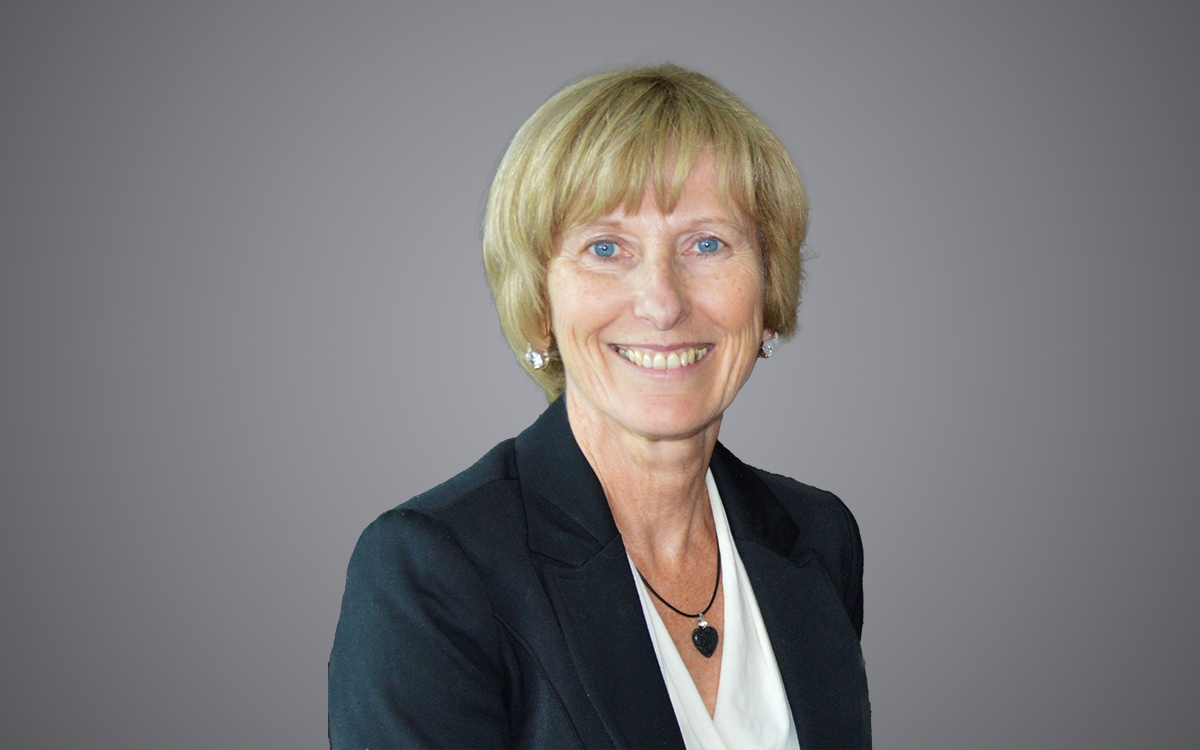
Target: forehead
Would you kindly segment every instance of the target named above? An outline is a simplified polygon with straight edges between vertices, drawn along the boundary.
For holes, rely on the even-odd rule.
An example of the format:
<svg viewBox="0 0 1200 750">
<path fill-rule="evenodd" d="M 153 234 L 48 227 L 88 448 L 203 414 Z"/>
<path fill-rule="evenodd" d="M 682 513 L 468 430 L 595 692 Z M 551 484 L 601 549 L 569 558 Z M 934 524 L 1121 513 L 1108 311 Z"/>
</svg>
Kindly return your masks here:
<svg viewBox="0 0 1200 750">
<path fill-rule="evenodd" d="M 668 183 L 662 179 L 648 178 L 638 191 L 613 194 L 603 201 L 599 191 L 591 190 L 591 201 L 579 201 L 568 214 L 564 227 L 567 232 L 590 227 L 610 227 L 636 220 L 669 219 L 674 223 L 683 222 L 723 225 L 750 234 L 753 225 L 727 180 L 723 179 L 711 154 L 701 151 L 689 172 Z"/>
</svg>

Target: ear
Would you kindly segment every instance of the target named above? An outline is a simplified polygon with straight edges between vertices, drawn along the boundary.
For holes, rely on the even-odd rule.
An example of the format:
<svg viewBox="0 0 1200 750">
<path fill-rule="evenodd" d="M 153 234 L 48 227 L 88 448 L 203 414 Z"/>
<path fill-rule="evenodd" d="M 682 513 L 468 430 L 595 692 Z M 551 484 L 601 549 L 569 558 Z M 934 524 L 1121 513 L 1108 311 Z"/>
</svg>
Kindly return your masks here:
<svg viewBox="0 0 1200 750">
<path fill-rule="evenodd" d="M 760 343 L 764 343 L 774 337 L 775 332 L 769 329 L 764 328 L 762 335 L 762 339 Z"/>
<path fill-rule="evenodd" d="M 527 338 L 526 345 L 535 350 L 539 351 L 552 349 L 554 342 L 554 338 L 553 333 L 548 326 L 537 326 L 535 331 L 526 331 Z"/>
</svg>

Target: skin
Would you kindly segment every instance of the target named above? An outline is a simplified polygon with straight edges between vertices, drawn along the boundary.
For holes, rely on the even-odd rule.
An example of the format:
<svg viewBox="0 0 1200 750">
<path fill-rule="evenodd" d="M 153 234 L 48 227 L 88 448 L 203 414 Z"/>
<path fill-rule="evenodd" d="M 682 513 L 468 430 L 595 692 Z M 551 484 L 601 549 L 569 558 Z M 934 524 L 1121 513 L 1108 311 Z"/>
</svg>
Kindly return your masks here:
<svg viewBox="0 0 1200 750">
<path fill-rule="evenodd" d="M 763 328 L 763 287 L 760 255 L 753 225 L 720 190 L 711 156 L 704 154 L 693 167 L 674 212 L 663 214 L 648 190 L 636 214 L 619 210 L 563 232 L 547 275 L 552 330 L 566 373 L 566 404 L 573 434 L 601 483 L 626 548 L 638 569 L 662 596 L 685 612 L 700 612 L 708 602 L 715 579 L 718 551 L 705 477 L 724 413 L 752 372 L 760 345 L 772 335 Z M 654 601 L 708 709 L 715 711 L 723 642 L 711 658 L 702 657 L 690 641 L 696 620 L 682 617 Z M 706 345 L 712 349 L 703 359 L 684 369 L 656 370 L 639 367 L 617 353 L 618 346 L 667 351 Z M 705 619 L 723 634 L 723 585 Z M 597 242 L 614 244 L 611 258 L 597 257 Z M 699 242 L 714 239 L 721 243 L 713 253 L 699 252 L 713 245 Z"/>
</svg>

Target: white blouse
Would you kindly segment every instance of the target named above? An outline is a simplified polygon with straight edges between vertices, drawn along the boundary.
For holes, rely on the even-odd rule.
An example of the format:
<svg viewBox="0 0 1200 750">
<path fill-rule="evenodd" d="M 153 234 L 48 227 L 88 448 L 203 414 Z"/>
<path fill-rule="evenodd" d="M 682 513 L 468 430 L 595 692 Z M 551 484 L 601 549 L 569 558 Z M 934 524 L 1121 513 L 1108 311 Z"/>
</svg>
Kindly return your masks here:
<svg viewBox="0 0 1200 750">
<path fill-rule="evenodd" d="M 724 625 L 719 635 L 724 643 L 719 683 L 714 715 L 710 715 L 679 653 L 631 559 L 630 564 L 657 657 L 687 750 L 739 750 L 753 748 L 773 748 L 800 749 L 793 718 L 774 654 L 749 580 L 733 540 L 711 469 L 706 480 L 717 535 L 724 590 Z"/>
</svg>

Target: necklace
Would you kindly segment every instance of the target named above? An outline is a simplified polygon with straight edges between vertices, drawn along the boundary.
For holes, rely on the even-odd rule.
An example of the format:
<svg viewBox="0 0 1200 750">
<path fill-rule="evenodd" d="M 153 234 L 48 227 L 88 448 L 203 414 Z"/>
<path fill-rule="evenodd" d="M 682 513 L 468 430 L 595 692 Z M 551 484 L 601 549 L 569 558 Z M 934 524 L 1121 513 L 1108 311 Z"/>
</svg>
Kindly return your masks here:
<svg viewBox="0 0 1200 750">
<path fill-rule="evenodd" d="M 719 632 L 705 620 L 704 615 L 711 609 L 720 586 L 721 568 L 720 552 L 718 548 L 716 583 L 709 603 L 701 612 L 693 614 L 686 613 L 675 607 L 656 592 L 638 569 L 638 574 L 646 588 L 660 601 L 675 613 L 688 618 L 697 618 L 698 624 L 692 634 L 692 641 L 697 650 L 706 658 L 710 658 L 716 650 L 719 640 Z"/>
</svg>

